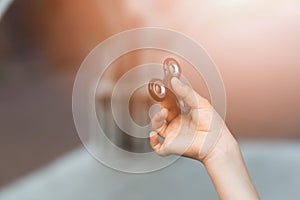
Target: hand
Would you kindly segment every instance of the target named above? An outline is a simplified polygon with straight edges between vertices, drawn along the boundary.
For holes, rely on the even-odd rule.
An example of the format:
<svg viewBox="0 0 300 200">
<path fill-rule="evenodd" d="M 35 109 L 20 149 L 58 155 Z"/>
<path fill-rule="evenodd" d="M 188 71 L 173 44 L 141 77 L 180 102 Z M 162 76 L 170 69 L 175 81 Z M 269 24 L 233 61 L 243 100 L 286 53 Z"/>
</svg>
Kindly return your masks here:
<svg viewBox="0 0 300 200">
<path fill-rule="evenodd" d="M 163 107 L 160 112 L 155 114 L 152 120 L 152 126 L 153 130 L 150 134 L 150 145 L 156 153 L 162 156 L 173 154 L 181 155 L 202 161 L 209 153 L 217 142 L 223 132 L 228 130 L 227 129 L 221 117 L 217 113 L 206 99 L 202 97 L 191 88 L 188 86 L 180 82 L 176 77 L 171 80 L 172 87 L 176 94 L 185 101 L 185 103 L 191 107 L 191 112 L 187 115 L 179 115 L 167 124 L 167 120 L 169 111 Z M 162 144 L 159 140 L 159 136 L 165 140 Z M 208 141 L 205 140 L 209 137 Z"/>
<path fill-rule="evenodd" d="M 182 155 L 188 157 L 201 161 L 204 165 L 215 187 L 220 199 L 260 199 L 252 182 L 247 170 L 237 142 L 231 134 L 221 118 L 209 103 L 209 102 L 186 85 L 182 84 L 178 79 L 174 78 L 171 81 L 172 87 L 176 94 L 184 100 L 191 108 L 191 112 L 187 115 L 179 115 L 167 124 L 166 120 L 168 117 L 168 110 L 164 108 L 153 117 L 152 122 L 152 126 L 153 130 L 150 134 L 150 145 L 156 153 L 162 156 L 172 154 Z M 159 136 L 164 139 L 163 144 L 159 140 Z"/>
</svg>

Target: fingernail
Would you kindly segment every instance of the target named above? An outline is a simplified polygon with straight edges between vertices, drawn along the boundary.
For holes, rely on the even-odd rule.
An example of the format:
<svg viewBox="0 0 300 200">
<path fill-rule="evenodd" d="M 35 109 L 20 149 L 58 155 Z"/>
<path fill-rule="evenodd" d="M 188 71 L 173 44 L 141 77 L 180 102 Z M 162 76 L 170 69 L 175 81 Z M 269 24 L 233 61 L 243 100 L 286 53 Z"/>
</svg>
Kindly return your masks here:
<svg viewBox="0 0 300 200">
<path fill-rule="evenodd" d="M 156 135 L 157 133 L 155 131 L 151 131 L 150 133 L 150 137 L 152 137 Z"/>
</svg>

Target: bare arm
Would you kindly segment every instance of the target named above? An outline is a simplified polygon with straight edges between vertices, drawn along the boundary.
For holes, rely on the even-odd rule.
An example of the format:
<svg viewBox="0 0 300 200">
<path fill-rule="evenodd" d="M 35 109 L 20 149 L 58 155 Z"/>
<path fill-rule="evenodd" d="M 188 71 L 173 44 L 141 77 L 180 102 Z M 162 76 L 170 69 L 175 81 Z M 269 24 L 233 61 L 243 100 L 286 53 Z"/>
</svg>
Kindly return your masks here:
<svg viewBox="0 0 300 200">
<path fill-rule="evenodd" d="M 219 124 L 224 121 L 219 117 L 211 117 L 218 115 L 209 102 L 186 85 L 182 84 L 177 78 L 172 78 L 172 86 L 177 95 L 183 98 L 186 103 L 191 106 L 191 110 L 190 114 L 186 116 L 180 115 L 170 122 L 166 123 L 168 115 L 168 110 L 164 108 L 153 117 L 152 122 L 152 126 L 153 130 L 150 134 L 150 144 L 155 152 L 162 156 L 173 154 L 181 155 L 198 160 L 203 163 L 215 187 L 220 199 L 230 200 L 235 199 L 260 199 L 252 182 L 247 170 L 238 144 L 226 126 L 225 126 L 217 133 L 213 133 L 213 124 Z M 209 134 L 220 134 L 214 141 L 210 142 L 209 145 L 203 145 Z M 158 138 L 163 137 L 165 142 L 161 143 Z"/>
</svg>

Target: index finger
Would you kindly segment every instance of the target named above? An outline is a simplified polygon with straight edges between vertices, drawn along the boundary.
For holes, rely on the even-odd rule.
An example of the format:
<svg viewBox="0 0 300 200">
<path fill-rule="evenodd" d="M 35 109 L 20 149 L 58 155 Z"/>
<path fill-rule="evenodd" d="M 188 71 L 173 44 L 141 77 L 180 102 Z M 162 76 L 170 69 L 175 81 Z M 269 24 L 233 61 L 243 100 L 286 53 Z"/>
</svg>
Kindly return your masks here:
<svg viewBox="0 0 300 200">
<path fill-rule="evenodd" d="M 185 103 L 191 107 L 193 109 L 201 108 L 205 108 L 210 107 L 210 104 L 207 99 L 206 99 L 201 96 L 190 87 L 187 85 L 181 82 L 178 78 L 174 77 L 171 80 L 172 87 L 175 92 L 179 97 L 183 99 Z"/>
</svg>

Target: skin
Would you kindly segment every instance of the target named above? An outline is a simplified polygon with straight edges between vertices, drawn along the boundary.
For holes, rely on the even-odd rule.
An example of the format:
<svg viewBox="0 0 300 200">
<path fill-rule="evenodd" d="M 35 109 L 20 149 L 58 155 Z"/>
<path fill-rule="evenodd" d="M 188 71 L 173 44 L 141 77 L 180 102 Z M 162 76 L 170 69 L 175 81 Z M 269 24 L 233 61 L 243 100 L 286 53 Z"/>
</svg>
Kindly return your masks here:
<svg viewBox="0 0 300 200">
<path fill-rule="evenodd" d="M 254 199 L 260 199 L 251 180 L 244 162 L 238 143 L 224 123 L 222 119 L 207 100 L 201 96 L 188 86 L 184 84 L 174 77 L 171 81 L 172 87 L 176 94 L 184 100 L 191 108 L 191 112 L 187 115 L 179 115 L 171 121 L 167 122 L 169 112 L 166 108 L 162 108 L 159 112 L 155 114 L 152 120 L 152 126 L 153 130 L 150 134 L 150 144 L 152 148 L 158 155 L 165 156 L 173 154 L 180 155 L 191 158 L 203 163 L 208 174 L 212 181 L 220 199 L 228 200 L 237 199 L 251 200 Z M 203 145 L 208 135 L 209 134 L 218 134 L 214 141 Z M 224 124 L 220 129 L 214 129 L 214 124 Z M 163 143 L 159 141 L 159 137 L 164 138 Z"/>
</svg>

